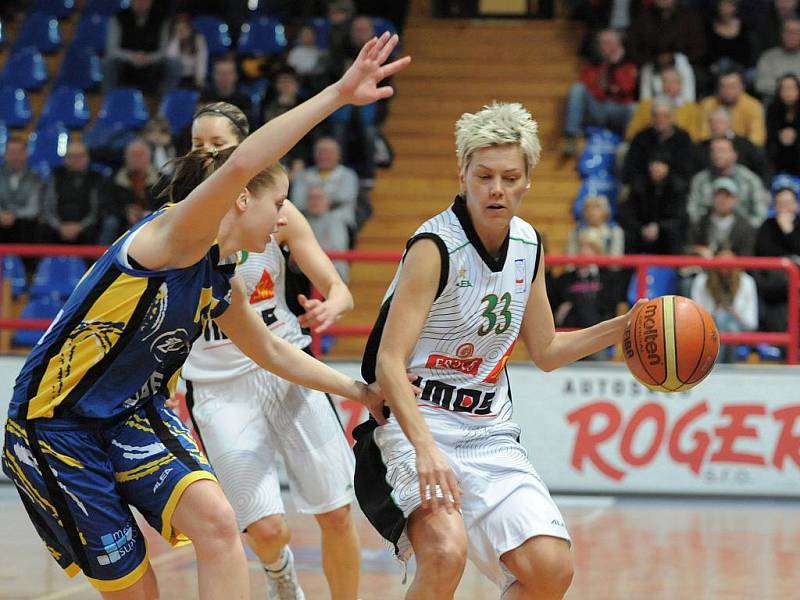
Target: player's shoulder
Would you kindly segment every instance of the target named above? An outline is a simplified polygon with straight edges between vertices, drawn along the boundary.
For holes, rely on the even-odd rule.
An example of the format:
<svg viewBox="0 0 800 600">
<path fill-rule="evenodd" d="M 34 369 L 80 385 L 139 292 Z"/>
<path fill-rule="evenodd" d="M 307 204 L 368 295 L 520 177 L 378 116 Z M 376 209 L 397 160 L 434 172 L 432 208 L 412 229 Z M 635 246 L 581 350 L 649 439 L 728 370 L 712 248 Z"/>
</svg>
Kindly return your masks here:
<svg viewBox="0 0 800 600">
<path fill-rule="evenodd" d="M 530 223 L 516 216 L 511 220 L 509 237 L 511 242 L 517 244 L 521 244 L 534 250 L 538 253 L 540 251 L 542 243 L 540 234 Z"/>
<path fill-rule="evenodd" d="M 447 253 L 451 253 L 456 249 L 464 244 L 466 240 L 466 235 L 458 219 L 450 208 L 448 208 L 422 223 L 412 236 L 412 240 L 425 237 L 434 237 L 439 239 Z"/>
</svg>

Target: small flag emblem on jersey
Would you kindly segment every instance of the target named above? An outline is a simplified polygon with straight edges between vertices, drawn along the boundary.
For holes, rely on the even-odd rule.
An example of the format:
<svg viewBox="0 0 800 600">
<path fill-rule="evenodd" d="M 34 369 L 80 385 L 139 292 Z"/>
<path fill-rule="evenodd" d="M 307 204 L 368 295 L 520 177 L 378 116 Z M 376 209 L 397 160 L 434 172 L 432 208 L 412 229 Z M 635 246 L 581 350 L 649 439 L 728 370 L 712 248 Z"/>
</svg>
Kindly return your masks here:
<svg viewBox="0 0 800 600">
<path fill-rule="evenodd" d="M 526 291 L 526 284 L 525 271 L 526 271 L 524 258 L 519 258 L 514 260 L 515 274 L 515 278 L 516 292 L 520 293 Z"/>
</svg>

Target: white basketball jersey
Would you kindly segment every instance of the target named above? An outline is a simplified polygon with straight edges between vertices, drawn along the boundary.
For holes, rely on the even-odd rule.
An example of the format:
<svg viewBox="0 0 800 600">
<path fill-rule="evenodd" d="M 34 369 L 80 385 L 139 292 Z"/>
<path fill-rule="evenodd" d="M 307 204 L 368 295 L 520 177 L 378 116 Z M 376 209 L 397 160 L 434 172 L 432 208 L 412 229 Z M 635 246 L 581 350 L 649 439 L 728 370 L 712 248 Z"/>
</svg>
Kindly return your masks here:
<svg viewBox="0 0 800 600">
<path fill-rule="evenodd" d="M 241 253 L 236 268 L 236 273 L 244 282 L 251 306 L 259 313 L 271 332 L 296 346 L 304 348 L 312 341 L 302 330 L 297 318 L 288 307 L 285 300 L 285 260 L 278 243 L 273 238 L 262 253 Z M 195 382 L 209 382 L 227 380 L 254 369 L 259 366 L 236 347 L 213 321 L 209 320 L 203 333 L 194 343 L 188 358 L 183 367 L 182 375 L 185 379 Z"/>
<path fill-rule="evenodd" d="M 421 377 L 418 404 L 425 415 L 451 415 L 455 419 L 475 424 L 492 424 L 509 420 L 512 412 L 509 384 L 505 366 L 517 339 L 532 283 L 537 271 L 541 252 L 538 233 L 526 222 L 516 217 L 511 220 L 509 236 L 497 260 L 488 255 L 473 228 L 463 201 L 457 200 L 453 206 L 423 224 L 412 239 L 428 237 L 436 241 L 443 256 L 440 289 L 408 363 L 407 370 Z M 381 318 L 369 342 L 362 372 L 367 379 L 377 351 L 381 325 Z M 402 267 L 402 263 L 384 299 L 384 304 L 391 301 Z M 389 311 L 385 305 L 382 315 Z"/>
</svg>

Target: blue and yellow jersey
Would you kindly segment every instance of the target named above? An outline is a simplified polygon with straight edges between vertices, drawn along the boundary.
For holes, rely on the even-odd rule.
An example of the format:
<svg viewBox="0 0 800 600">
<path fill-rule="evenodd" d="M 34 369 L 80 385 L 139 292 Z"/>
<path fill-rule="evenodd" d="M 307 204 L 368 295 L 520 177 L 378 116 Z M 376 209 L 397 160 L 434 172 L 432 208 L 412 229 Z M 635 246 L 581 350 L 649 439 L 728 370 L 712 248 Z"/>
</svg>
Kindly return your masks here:
<svg viewBox="0 0 800 600">
<path fill-rule="evenodd" d="M 16 381 L 9 414 L 14 419 L 56 419 L 92 423 L 116 419 L 142 405 L 155 394 L 165 393 L 186 358 L 193 341 L 202 331 L 207 320 L 221 314 L 227 308 L 234 265 L 221 265 L 218 246 L 213 246 L 201 261 L 187 268 L 151 272 L 127 260 L 128 241 L 135 232 L 169 208 L 162 208 L 136 225 L 112 245 L 98 260 L 79 283 L 50 327 L 30 354 Z"/>
</svg>

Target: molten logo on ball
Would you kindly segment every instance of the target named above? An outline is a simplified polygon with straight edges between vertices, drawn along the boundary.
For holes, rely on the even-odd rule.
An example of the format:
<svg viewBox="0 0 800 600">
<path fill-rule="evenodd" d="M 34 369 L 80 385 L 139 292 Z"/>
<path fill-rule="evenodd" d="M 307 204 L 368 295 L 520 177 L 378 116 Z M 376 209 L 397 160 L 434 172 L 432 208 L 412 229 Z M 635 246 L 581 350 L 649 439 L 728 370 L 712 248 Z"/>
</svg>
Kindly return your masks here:
<svg viewBox="0 0 800 600">
<path fill-rule="evenodd" d="M 668 392 L 685 391 L 700 382 L 712 370 L 719 348 L 719 336 L 712 317 L 703 307 L 687 298 L 676 296 L 664 296 L 649 301 L 638 307 L 632 312 L 624 333 L 623 344 L 626 364 L 634 377 L 651 390 Z"/>
</svg>

